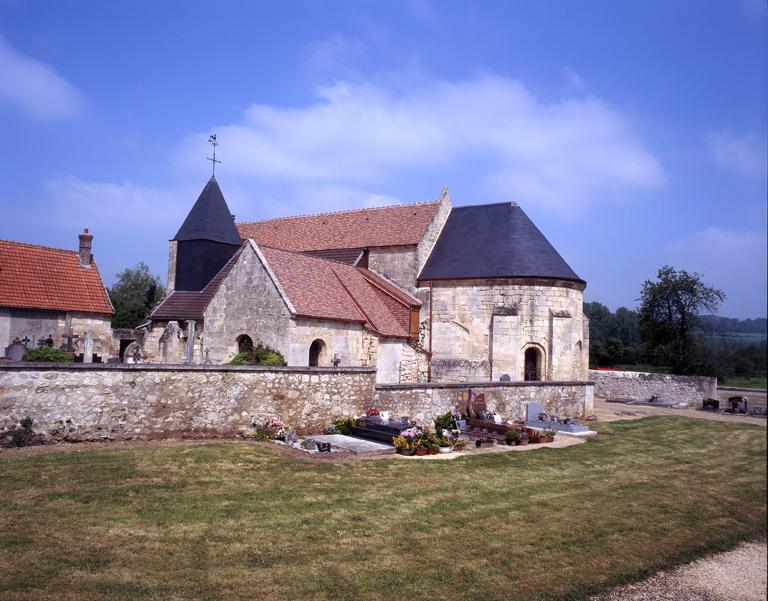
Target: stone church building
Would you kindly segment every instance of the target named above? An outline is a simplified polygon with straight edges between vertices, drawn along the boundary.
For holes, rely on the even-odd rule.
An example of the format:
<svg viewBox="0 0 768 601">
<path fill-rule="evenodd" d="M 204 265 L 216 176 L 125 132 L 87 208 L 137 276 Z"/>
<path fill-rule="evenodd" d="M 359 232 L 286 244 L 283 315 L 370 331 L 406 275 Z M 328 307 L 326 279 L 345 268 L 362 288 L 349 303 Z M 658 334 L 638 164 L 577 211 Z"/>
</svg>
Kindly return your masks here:
<svg viewBox="0 0 768 601">
<path fill-rule="evenodd" d="M 220 364 L 230 361 L 239 351 L 260 342 L 281 351 L 290 366 L 364 366 L 377 368 L 378 383 L 553 380 L 587 380 L 588 324 L 581 307 L 584 284 L 520 208 L 514 203 L 453 207 L 447 189 L 436 201 L 239 223 L 235 222 L 216 180 L 212 176 L 169 246 L 168 294 L 151 314 L 141 346 L 131 350 L 136 359 L 150 362 Z"/>
</svg>

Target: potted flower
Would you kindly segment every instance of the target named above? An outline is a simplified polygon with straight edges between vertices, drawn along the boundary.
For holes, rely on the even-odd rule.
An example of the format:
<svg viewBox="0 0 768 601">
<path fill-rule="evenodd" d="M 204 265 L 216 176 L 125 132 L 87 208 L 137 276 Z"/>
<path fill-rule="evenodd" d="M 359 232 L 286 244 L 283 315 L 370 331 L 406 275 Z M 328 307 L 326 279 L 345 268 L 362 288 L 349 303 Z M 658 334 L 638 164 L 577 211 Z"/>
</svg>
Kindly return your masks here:
<svg viewBox="0 0 768 601">
<path fill-rule="evenodd" d="M 521 435 L 519 431 L 512 429 L 505 431 L 505 440 L 508 446 L 513 446 L 520 443 Z"/>
<path fill-rule="evenodd" d="M 413 455 L 414 451 L 413 447 L 409 439 L 401 435 L 402 436 L 393 437 L 393 443 L 396 449 L 397 453 L 404 455 Z"/>
<path fill-rule="evenodd" d="M 452 449 L 456 451 L 462 450 L 467 448 L 467 443 L 466 439 L 460 438 L 458 438 L 453 442 Z"/>
<path fill-rule="evenodd" d="M 428 447 L 426 442 L 423 438 L 419 438 L 419 439 L 415 441 L 414 449 L 414 454 L 417 456 L 423 456 L 428 454 Z"/>
<path fill-rule="evenodd" d="M 542 433 L 545 442 L 553 442 L 556 434 L 555 430 L 551 429 L 545 428 Z"/>
<path fill-rule="evenodd" d="M 520 445 L 525 445 L 529 444 L 529 436 L 526 430 L 520 433 L 520 439 L 518 443 Z"/>
<path fill-rule="evenodd" d="M 369 407 L 366 412 L 367 418 L 371 421 L 380 421 L 380 412 L 378 408 L 374 407 Z"/>
<path fill-rule="evenodd" d="M 451 441 L 448 437 L 443 436 L 438 439 L 439 445 L 439 452 L 444 454 L 447 453 L 451 453 L 453 445 Z"/>
</svg>

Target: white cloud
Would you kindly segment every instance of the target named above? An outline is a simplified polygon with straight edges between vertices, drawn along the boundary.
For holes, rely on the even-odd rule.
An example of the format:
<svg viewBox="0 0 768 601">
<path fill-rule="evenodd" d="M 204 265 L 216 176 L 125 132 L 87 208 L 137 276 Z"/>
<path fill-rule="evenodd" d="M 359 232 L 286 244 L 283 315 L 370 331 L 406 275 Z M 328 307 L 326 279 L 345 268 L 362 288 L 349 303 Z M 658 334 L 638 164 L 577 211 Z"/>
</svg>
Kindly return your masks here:
<svg viewBox="0 0 768 601">
<path fill-rule="evenodd" d="M 766 275 L 768 268 L 766 254 L 768 240 L 765 230 L 738 230 L 716 227 L 712 227 L 693 233 L 683 239 L 668 245 L 665 249 L 665 258 L 668 263 L 677 267 L 702 274 L 704 281 L 724 290 L 728 297 L 721 310 L 721 314 L 742 317 L 765 316 L 767 297 Z"/>
<path fill-rule="evenodd" d="M 317 90 L 317 100 L 307 106 L 291 108 L 260 104 L 249 107 L 242 122 L 217 127 L 228 174 L 284 181 L 311 181 L 348 186 L 376 186 L 400 176 L 436 169 L 444 171 L 440 184 L 450 180 L 450 171 L 471 160 L 476 167 L 477 187 L 490 199 L 513 199 L 523 203 L 538 203 L 552 208 L 578 210 L 590 205 L 621 199 L 627 192 L 659 188 L 666 177 L 657 159 L 643 145 L 625 116 L 595 96 L 548 103 L 537 98 L 521 83 L 513 79 L 483 74 L 472 79 L 455 81 L 438 80 L 400 91 L 381 85 L 344 81 Z M 184 141 L 179 161 L 195 166 L 204 150 L 207 132 Z"/>
<path fill-rule="evenodd" d="M 587 87 L 585 82 L 581 75 L 571 68 L 566 66 L 563 70 L 563 74 L 566 84 L 568 90 L 574 93 L 583 93 Z"/>
<path fill-rule="evenodd" d="M 741 134 L 726 130 L 709 133 L 707 137 L 708 147 L 712 158 L 718 166 L 726 170 L 730 170 L 742 175 L 766 175 L 767 163 L 765 140 L 754 134 Z"/>
<path fill-rule="evenodd" d="M 78 115 L 82 109 L 83 101 L 81 93 L 71 84 L 55 72 L 53 68 L 46 64 L 16 51 L 0 36 L 0 103 L 6 103 L 16 107 L 35 119 L 52 120 L 70 118 Z"/>
<path fill-rule="evenodd" d="M 50 200 L 47 205 L 53 207 L 51 216 L 59 224 L 70 229 L 82 227 L 97 228 L 102 227 L 108 231 L 113 231 L 116 223 L 128 231 L 160 230 L 170 232 L 169 239 L 175 232 L 170 230 L 179 226 L 199 193 L 184 192 L 180 190 L 148 188 L 129 182 L 119 183 L 87 181 L 76 177 L 68 176 L 46 180 L 45 191 Z"/>
</svg>

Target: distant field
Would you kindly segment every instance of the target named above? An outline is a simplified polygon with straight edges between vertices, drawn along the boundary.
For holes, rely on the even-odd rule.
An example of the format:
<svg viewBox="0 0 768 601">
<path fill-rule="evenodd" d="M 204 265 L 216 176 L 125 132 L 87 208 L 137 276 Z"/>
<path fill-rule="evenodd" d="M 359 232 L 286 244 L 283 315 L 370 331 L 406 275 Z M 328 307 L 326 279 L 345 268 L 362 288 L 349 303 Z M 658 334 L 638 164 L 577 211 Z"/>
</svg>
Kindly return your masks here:
<svg viewBox="0 0 768 601">
<path fill-rule="evenodd" d="M 718 383 L 722 386 L 761 389 L 765 390 L 768 384 L 768 380 L 765 376 L 759 377 L 745 377 L 735 376 Z"/>
<path fill-rule="evenodd" d="M 768 335 L 765 333 L 751 333 L 725 332 L 727 333 L 707 335 L 703 337 L 708 341 L 718 343 L 723 342 L 732 345 L 739 345 L 760 343 L 768 341 Z"/>
</svg>

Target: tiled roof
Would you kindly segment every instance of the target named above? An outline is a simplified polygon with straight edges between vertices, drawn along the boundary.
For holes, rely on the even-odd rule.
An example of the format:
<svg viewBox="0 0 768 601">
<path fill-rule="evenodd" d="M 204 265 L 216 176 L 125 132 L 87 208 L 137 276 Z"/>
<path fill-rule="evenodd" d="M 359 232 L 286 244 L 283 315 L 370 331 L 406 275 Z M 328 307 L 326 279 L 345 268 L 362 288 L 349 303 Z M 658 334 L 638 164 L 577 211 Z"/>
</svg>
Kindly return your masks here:
<svg viewBox="0 0 768 601">
<path fill-rule="evenodd" d="M 371 272 L 340 263 L 319 258 L 285 251 L 265 246 L 258 246 L 260 251 L 297 314 L 315 318 L 367 323 L 375 332 L 385 336 L 407 338 L 409 334 L 409 306 L 418 306 L 419 302 L 401 291 L 396 296 L 391 290 L 393 284 L 381 284 L 382 278 Z M 372 285 L 375 280 L 379 285 Z"/>
<path fill-rule="evenodd" d="M 0 306 L 109 314 L 115 313 L 103 284 L 95 261 L 88 267 L 81 266 L 78 252 L 10 241 L 0 240 Z"/>
<path fill-rule="evenodd" d="M 359 249 L 373 247 L 417 245 L 440 206 L 439 200 L 431 202 L 291 217 L 241 223 L 237 225 L 241 238 L 253 238 L 257 244 L 297 252 L 334 249 Z"/>
<path fill-rule="evenodd" d="M 208 304 L 231 269 L 242 251 L 241 247 L 202 291 L 175 291 L 162 300 L 160 304 L 150 313 L 148 320 L 177 320 L 182 319 L 203 320 L 204 312 Z"/>
</svg>

